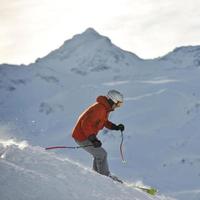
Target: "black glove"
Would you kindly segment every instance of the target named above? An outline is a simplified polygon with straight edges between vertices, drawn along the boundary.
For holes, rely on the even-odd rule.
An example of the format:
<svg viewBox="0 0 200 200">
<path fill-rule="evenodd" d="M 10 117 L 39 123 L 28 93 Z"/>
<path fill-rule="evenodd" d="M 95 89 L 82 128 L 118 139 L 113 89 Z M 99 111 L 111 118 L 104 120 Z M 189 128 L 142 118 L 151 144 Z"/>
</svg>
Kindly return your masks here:
<svg viewBox="0 0 200 200">
<path fill-rule="evenodd" d="M 118 130 L 123 131 L 125 130 L 125 126 L 123 124 L 119 124 L 118 126 Z"/>
<path fill-rule="evenodd" d="M 100 140 L 97 139 L 96 135 L 92 134 L 94 135 L 90 135 L 88 138 L 88 140 L 92 142 L 93 146 L 96 148 L 101 147 L 102 144 Z"/>
<path fill-rule="evenodd" d="M 97 140 L 93 142 L 93 146 L 96 148 L 98 148 L 102 146 L 102 145 L 101 141 L 97 139 Z"/>
<path fill-rule="evenodd" d="M 120 125 L 113 124 L 111 129 L 113 130 L 117 130 L 124 131 L 125 129 L 124 125 L 122 124 L 118 124 Z"/>
</svg>

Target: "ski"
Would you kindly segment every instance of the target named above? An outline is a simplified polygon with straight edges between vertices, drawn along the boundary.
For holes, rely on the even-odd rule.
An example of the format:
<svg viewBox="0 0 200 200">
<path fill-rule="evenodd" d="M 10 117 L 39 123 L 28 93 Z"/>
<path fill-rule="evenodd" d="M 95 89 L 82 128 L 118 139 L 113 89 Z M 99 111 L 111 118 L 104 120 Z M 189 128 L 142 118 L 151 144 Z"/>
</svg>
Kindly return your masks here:
<svg viewBox="0 0 200 200">
<path fill-rule="evenodd" d="M 157 194 L 158 190 L 156 188 L 150 187 L 141 186 L 133 184 L 124 183 L 126 186 L 141 190 L 151 195 L 155 196 Z"/>
<path fill-rule="evenodd" d="M 115 176 L 109 176 L 113 181 L 118 182 L 126 186 L 137 189 L 142 190 L 142 191 L 154 196 L 157 194 L 158 190 L 152 187 L 139 186 L 134 184 L 129 184 L 123 181 L 117 177 Z"/>
<path fill-rule="evenodd" d="M 108 175 L 108 177 L 112 179 L 114 182 L 118 182 L 122 184 L 125 183 L 123 181 L 116 176 L 112 175 Z"/>
<path fill-rule="evenodd" d="M 134 187 L 139 189 L 149 194 L 154 196 L 155 195 L 157 194 L 157 189 L 153 188 L 147 188 L 138 186 L 134 186 Z"/>
</svg>

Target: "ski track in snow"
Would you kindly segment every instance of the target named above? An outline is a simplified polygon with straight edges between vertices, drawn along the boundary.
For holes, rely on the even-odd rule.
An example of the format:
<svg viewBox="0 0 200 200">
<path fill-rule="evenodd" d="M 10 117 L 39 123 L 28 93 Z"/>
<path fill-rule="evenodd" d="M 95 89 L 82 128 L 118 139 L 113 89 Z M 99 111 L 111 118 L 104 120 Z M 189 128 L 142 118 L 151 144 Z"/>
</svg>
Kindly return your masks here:
<svg viewBox="0 0 200 200">
<path fill-rule="evenodd" d="M 139 81 L 135 81 L 138 83 L 154 84 L 165 84 L 169 83 L 180 82 L 179 80 L 171 79 L 162 79 L 164 80 L 160 79 L 162 80 L 153 80 Z"/>
<path fill-rule="evenodd" d="M 172 79 L 162 79 L 158 80 L 134 80 L 136 81 L 132 80 L 134 81 L 129 80 L 115 81 L 102 83 L 102 85 L 107 86 L 117 86 L 127 84 L 132 82 L 135 83 L 150 84 L 166 84 L 171 83 L 180 82 L 180 80 Z"/>
<path fill-rule="evenodd" d="M 158 92 L 148 93 L 140 96 L 134 97 L 127 97 L 126 96 L 125 101 L 135 101 L 140 100 L 144 98 L 150 97 L 155 95 L 159 95 L 167 91 L 167 89 L 162 89 L 160 90 L 156 91 Z"/>
</svg>

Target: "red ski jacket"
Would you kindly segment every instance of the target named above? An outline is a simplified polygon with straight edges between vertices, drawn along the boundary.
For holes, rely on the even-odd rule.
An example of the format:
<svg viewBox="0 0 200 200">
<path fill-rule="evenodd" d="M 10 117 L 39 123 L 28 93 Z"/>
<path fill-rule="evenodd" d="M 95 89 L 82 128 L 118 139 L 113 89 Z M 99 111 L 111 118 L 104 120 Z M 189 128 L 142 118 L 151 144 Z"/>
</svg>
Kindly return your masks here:
<svg viewBox="0 0 200 200">
<path fill-rule="evenodd" d="M 108 120 L 109 113 L 113 110 L 108 102 L 106 97 L 104 96 L 99 96 L 98 98 L 97 96 L 96 102 L 84 111 L 80 116 L 72 132 L 72 137 L 76 140 L 81 142 L 82 141 L 86 140 L 89 136 L 94 134 L 97 135 L 99 131 L 105 127 L 109 129 L 112 129 L 113 123 Z"/>
</svg>

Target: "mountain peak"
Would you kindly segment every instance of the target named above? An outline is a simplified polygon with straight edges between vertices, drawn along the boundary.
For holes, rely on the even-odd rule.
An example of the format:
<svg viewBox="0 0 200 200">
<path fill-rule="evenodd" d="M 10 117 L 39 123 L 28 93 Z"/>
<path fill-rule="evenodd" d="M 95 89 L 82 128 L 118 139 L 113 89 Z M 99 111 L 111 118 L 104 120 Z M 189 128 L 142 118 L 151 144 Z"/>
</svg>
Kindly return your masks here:
<svg viewBox="0 0 200 200">
<path fill-rule="evenodd" d="M 110 41 L 110 39 L 108 39 L 108 38 L 104 36 L 99 34 L 94 28 L 88 27 L 90 28 L 88 28 L 83 32 L 74 36 L 73 38 L 76 38 L 86 40 L 91 40 L 89 41 L 93 40 L 104 39 L 102 38 L 107 39 Z"/>
<path fill-rule="evenodd" d="M 98 51 L 98 49 L 102 49 L 112 48 L 111 41 L 108 37 L 101 35 L 94 29 L 92 28 L 87 28 L 85 31 L 79 34 L 74 35 L 72 39 L 66 40 L 62 46 L 55 50 L 51 52 L 46 56 L 43 58 L 42 59 L 57 59 L 61 57 L 62 57 L 61 60 L 63 60 L 67 59 L 70 55 L 75 54 L 75 56 L 79 55 L 90 54 L 90 56 L 94 52 Z M 37 62 L 40 61 L 42 60 L 40 59 L 37 59 Z"/>
<path fill-rule="evenodd" d="M 84 34 L 90 34 L 99 35 L 100 37 L 100 34 L 93 28 L 90 27 L 86 29 L 83 33 Z"/>
</svg>

